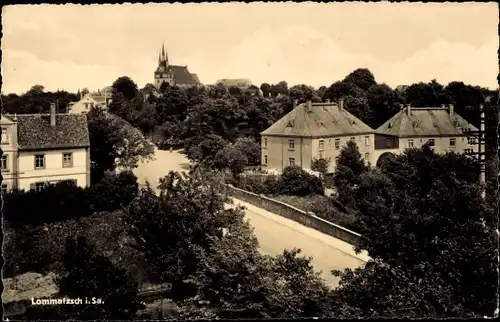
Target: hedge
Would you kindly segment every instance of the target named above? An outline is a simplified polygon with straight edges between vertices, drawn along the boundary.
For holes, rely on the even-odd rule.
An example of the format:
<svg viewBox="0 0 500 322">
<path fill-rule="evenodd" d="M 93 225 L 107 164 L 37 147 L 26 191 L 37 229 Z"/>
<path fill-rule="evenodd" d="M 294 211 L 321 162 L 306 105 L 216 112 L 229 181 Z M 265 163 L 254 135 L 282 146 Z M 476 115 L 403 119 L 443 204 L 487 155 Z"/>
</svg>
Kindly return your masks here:
<svg viewBox="0 0 500 322">
<path fill-rule="evenodd" d="M 98 184 L 85 188 L 78 187 L 73 182 L 62 182 L 55 185 L 51 185 L 38 192 L 32 190 L 28 191 L 15 190 L 4 195 L 3 202 L 3 216 L 10 226 L 15 227 L 22 225 L 34 226 L 76 218 L 89 216 L 96 212 L 110 212 L 121 208 L 128 204 L 138 193 L 138 187 L 137 178 L 130 171 L 106 177 Z"/>
</svg>

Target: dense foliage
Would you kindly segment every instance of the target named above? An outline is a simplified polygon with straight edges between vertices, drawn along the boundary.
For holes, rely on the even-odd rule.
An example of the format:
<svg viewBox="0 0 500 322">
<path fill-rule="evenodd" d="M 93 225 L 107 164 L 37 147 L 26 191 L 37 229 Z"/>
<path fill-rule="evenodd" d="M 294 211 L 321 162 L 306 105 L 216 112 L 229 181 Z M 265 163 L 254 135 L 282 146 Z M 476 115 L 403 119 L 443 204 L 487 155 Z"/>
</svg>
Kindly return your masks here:
<svg viewBox="0 0 500 322">
<path fill-rule="evenodd" d="M 498 237 L 495 232 L 497 209 L 497 202 L 483 202 L 477 182 L 477 163 L 470 158 L 452 153 L 438 155 L 427 147 L 420 149 L 411 150 L 387 163 L 380 169 L 364 172 L 357 178 L 359 185 L 355 192 L 356 214 L 356 225 L 363 238 L 358 248 L 367 250 L 372 260 L 365 268 L 345 273 L 337 295 L 342 304 L 336 313 L 346 316 L 358 315 L 367 317 L 386 316 L 427 317 L 442 317 L 491 316 L 496 307 L 496 295 L 498 284 L 498 276 L 496 270 Z"/>
<path fill-rule="evenodd" d="M 286 251 L 278 257 L 262 256 L 258 250 L 258 243 L 248 223 L 244 222 L 241 208 L 225 208 L 226 197 L 217 174 L 193 171 L 188 179 L 172 172 L 162 180 L 160 196 L 155 195 L 151 189 L 145 189 L 140 197 L 131 204 L 128 219 L 131 229 L 139 248 L 155 271 L 160 272 L 162 281 L 173 284 L 171 297 L 180 307 L 179 318 L 257 318 L 323 316 L 330 311 L 329 291 L 313 271 L 309 259 L 299 257 L 297 251 Z"/>
<path fill-rule="evenodd" d="M 33 226 L 91 215 L 93 212 L 111 211 L 119 209 L 130 202 L 138 194 L 138 187 L 137 178 L 130 172 L 122 172 L 117 175 L 109 175 L 100 183 L 87 188 L 81 188 L 72 183 L 63 182 L 48 186 L 39 192 L 33 190 L 27 191 L 15 190 L 3 196 L 3 212 L 4 218 L 10 226 L 29 225 Z"/>
<path fill-rule="evenodd" d="M 66 250 L 64 254 L 64 261 L 66 274 L 57 281 L 59 291 L 56 298 L 82 299 L 82 304 L 69 305 L 45 306 L 40 307 L 34 306 L 30 307 L 23 318 L 32 319 L 38 319 L 42 318 L 54 320 L 65 319 L 94 320 L 108 319 L 127 320 L 136 317 L 137 311 L 143 307 L 140 300 L 137 296 L 138 292 L 137 287 L 124 270 L 116 268 L 109 259 L 101 254 L 83 237 L 68 238 L 66 242 Z"/>
</svg>

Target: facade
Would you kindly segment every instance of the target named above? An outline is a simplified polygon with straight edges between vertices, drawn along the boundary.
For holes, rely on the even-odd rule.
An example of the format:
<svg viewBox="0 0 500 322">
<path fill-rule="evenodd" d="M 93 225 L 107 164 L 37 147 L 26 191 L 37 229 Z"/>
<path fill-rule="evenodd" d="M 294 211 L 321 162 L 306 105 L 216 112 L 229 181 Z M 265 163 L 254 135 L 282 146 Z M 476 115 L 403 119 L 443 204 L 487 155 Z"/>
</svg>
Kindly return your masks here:
<svg viewBox="0 0 500 322">
<path fill-rule="evenodd" d="M 467 131 L 477 131 L 477 128 L 468 122 L 454 111 L 453 105 L 436 107 L 413 108 L 409 105 L 405 107 L 403 105 L 400 111 L 375 131 L 375 148 L 374 155 L 377 159 L 383 154 L 387 152 L 398 154 L 402 153 L 409 148 L 419 148 L 428 143 L 433 148 L 436 153 L 444 153 L 449 152 L 464 153 L 467 148 L 477 152 L 478 146 L 469 142 Z"/>
<path fill-rule="evenodd" d="M 200 81 L 198 76 L 189 72 L 187 66 L 183 66 L 173 65 L 169 64 L 167 52 L 166 54 L 165 50 L 163 45 L 162 49 L 159 55 L 158 66 L 154 73 L 154 83 L 155 87 L 159 90 L 164 82 L 165 83 L 174 86 L 184 87 L 197 86 L 201 85 Z"/>
<path fill-rule="evenodd" d="M 68 114 L 84 114 L 88 112 L 93 107 L 99 107 L 106 110 L 108 106 L 111 101 L 111 94 L 106 92 L 102 92 L 98 91 L 97 93 L 89 93 L 84 96 L 77 102 L 73 102 L 69 104 L 68 109 Z"/>
<path fill-rule="evenodd" d="M 343 108 L 342 100 L 339 104 L 327 102 L 325 103 L 312 103 L 300 104 L 270 127 L 261 133 L 261 164 L 264 169 L 280 172 L 286 167 L 292 165 L 297 165 L 306 170 L 310 170 L 313 159 L 319 157 L 329 158 L 331 162 L 328 172 L 335 171 L 337 159 L 343 147 L 350 141 L 354 141 L 357 145 L 360 153 L 364 160 L 374 167 L 383 155 L 389 154 L 400 154 L 409 148 L 419 148 L 428 142 L 436 153 L 444 153 L 452 151 L 463 154 L 467 150 L 477 151 L 477 146 L 469 143 L 467 131 L 478 131 L 475 127 L 453 111 L 453 105 L 448 106 L 420 108 L 404 107 L 394 116 L 376 130 L 372 129 Z"/>
<path fill-rule="evenodd" d="M 17 165 L 18 167 L 17 158 L 17 125 L 15 121 L 8 117 L 2 115 L 0 119 L 1 129 L 2 130 L 1 137 L 2 160 L 1 165 L 1 172 L 3 179 L 1 185 L 1 189 L 2 193 L 10 190 L 15 186 L 16 182 L 14 173 L 17 173 Z"/>
<path fill-rule="evenodd" d="M 270 127 L 261 133 L 262 167 L 269 170 L 280 172 L 286 167 L 292 165 L 300 166 L 306 170 L 311 170 L 311 165 L 314 158 L 320 157 L 331 158 L 329 172 L 333 172 L 336 167 L 336 160 L 344 146 L 351 140 L 356 142 L 364 159 L 368 162 L 372 163 L 374 159 L 372 154 L 374 142 L 374 130 L 343 108 L 342 100 L 339 104 L 327 102 L 325 103 L 310 103 L 300 104 Z"/>
<path fill-rule="evenodd" d="M 56 114 L 55 104 L 51 104 L 51 114 L 18 115 L 7 117 L 2 116 L 2 132 L 7 132 L 7 137 L 10 141 L 4 147 L 10 147 L 8 157 L 8 168 L 4 169 L 2 164 L 2 174 L 4 178 L 1 189 L 8 190 L 14 189 L 27 190 L 33 189 L 39 190 L 48 184 L 69 180 L 75 182 L 78 186 L 87 187 L 90 183 L 90 142 L 86 116 L 81 114 Z"/>
</svg>

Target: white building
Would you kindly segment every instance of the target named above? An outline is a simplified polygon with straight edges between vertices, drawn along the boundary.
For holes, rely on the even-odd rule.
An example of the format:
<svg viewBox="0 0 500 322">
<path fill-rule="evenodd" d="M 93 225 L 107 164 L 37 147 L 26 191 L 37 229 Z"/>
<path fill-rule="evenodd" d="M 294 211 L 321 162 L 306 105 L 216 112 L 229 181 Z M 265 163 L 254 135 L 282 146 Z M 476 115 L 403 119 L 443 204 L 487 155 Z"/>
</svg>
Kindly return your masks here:
<svg viewBox="0 0 500 322">
<path fill-rule="evenodd" d="M 106 110 L 108 106 L 111 101 L 111 97 L 110 93 L 106 92 L 100 92 L 95 93 L 89 93 L 84 96 L 77 102 L 73 102 L 69 103 L 68 108 L 68 114 L 84 114 L 88 112 L 93 107 L 99 107 Z"/>
<path fill-rule="evenodd" d="M 90 143 L 86 115 L 56 114 L 55 104 L 51 104 L 51 114 L 14 115 L 2 116 L 2 148 L 5 152 L 6 157 L 2 156 L 2 174 L 4 178 L 2 185 L 3 192 L 13 189 L 26 190 L 34 189 L 41 190 L 45 185 L 62 181 L 74 181 L 78 186 L 87 187 L 90 183 Z M 4 133 L 6 138 L 4 144 Z"/>
</svg>

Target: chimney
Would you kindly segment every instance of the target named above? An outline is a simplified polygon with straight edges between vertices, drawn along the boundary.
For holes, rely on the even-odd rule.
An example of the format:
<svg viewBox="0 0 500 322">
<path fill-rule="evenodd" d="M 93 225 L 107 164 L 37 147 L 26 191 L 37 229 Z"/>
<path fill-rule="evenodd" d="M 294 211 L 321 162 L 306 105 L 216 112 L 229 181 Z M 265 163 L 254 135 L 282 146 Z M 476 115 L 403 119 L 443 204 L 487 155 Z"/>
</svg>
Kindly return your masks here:
<svg viewBox="0 0 500 322">
<path fill-rule="evenodd" d="M 298 100 L 294 100 L 293 103 L 293 108 L 296 108 L 298 104 Z"/>
<path fill-rule="evenodd" d="M 411 104 L 407 104 L 407 113 L 410 117 L 411 113 Z"/>
<path fill-rule="evenodd" d="M 326 101 L 325 99 L 326 103 L 330 103 L 330 99 L 326 99 Z"/>
<path fill-rule="evenodd" d="M 50 124 L 51 126 L 55 126 L 56 124 L 56 105 L 55 103 L 51 103 L 50 106 Z"/>
<path fill-rule="evenodd" d="M 344 106 L 344 98 L 342 98 L 344 97 L 340 98 L 339 103 L 339 109 L 342 110 L 343 110 Z"/>
<path fill-rule="evenodd" d="M 454 105 L 453 104 L 449 104 L 449 114 L 452 115 L 454 114 Z"/>
</svg>

